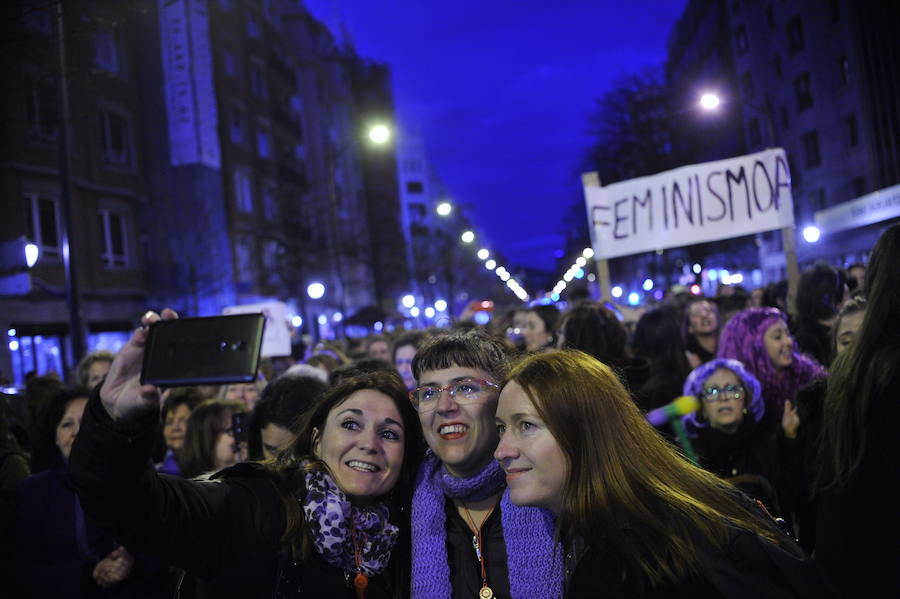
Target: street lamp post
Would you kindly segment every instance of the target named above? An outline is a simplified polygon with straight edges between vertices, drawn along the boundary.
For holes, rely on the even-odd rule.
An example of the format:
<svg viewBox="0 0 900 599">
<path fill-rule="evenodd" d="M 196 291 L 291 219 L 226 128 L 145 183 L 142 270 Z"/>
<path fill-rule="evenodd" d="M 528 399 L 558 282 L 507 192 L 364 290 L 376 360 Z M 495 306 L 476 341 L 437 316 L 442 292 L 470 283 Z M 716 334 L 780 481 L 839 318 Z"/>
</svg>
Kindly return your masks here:
<svg viewBox="0 0 900 599">
<path fill-rule="evenodd" d="M 788 282 L 788 294 L 787 301 L 789 314 L 796 315 L 796 299 L 800 276 L 799 267 L 796 251 L 796 241 L 793 227 L 785 227 L 781 229 L 782 243 L 784 249 Z M 761 114 L 765 119 L 769 142 L 772 147 L 777 147 L 778 143 L 775 130 L 773 112 L 771 101 L 767 93 L 763 107 L 749 102 L 741 101 L 741 104 Z M 702 109 L 708 111 L 716 110 L 721 103 L 717 93 L 707 92 L 700 96 L 699 104 Z"/>
<path fill-rule="evenodd" d="M 339 310 L 342 315 L 347 315 L 346 302 L 346 288 L 344 274 L 344 259 L 343 242 L 338 225 L 339 221 L 336 173 L 339 159 L 352 147 L 356 147 L 355 136 L 353 141 L 349 142 L 336 151 L 326 153 L 326 168 L 328 179 L 328 196 L 330 223 L 333 241 L 332 246 L 332 266 L 334 267 L 338 284 L 337 295 Z M 383 124 L 378 124 L 371 127 L 368 132 L 368 138 L 374 145 L 384 145 L 391 139 L 391 129 Z M 340 325 L 343 334 L 343 318 Z"/>
</svg>

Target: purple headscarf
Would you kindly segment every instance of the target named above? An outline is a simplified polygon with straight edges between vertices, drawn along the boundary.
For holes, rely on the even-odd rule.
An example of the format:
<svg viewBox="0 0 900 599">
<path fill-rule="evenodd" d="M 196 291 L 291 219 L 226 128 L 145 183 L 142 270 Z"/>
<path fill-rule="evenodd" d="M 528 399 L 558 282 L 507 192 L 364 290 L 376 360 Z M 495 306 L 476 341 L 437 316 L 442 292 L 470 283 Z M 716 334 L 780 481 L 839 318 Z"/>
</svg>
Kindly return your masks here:
<svg viewBox="0 0 900 599">
<path fill-rule="evenodd" d="M 764 344 L 763 336 L 771 326 L 780 322 L 787 323 L 784 313 L 774 307 L 747 309 L 736 314 L 725 326 L 720 337 L 718 349 L 718 357 L 739 360 L 760 381 L 767 411 L 779 422 L 783 411 L 784 402 L 789 400 L 793 402 L 799 389 L 815 379 L 825 375 L 825 369 L 813 359 L 793 349 L 791 365 L 784 369 L 776 369 L 772 363 Z"/>
<path fill-rule="evenodd" d="M 731 371 L 738 377 L 749 394 L 750 402 L 746 407 L 748 411 L 757 422 L 762 420 L 765 410 L 765 406 L 760 383 L 756 377 L 746 369 L 742 363 L 736 360 L 721 358 L 715 358 L 693 370 L 688 376 L 683 387 L 683 394 L 701 397 L 705 381 L 716 371 L 720 369 L 726 369 Z M 698 418 L 702 406 L 698 411 L 685 415 L 682 419 L 687 431 L 690 436 L 696 436 L 699 429 L 709 427 L 709 422 Z"/>
</svg>

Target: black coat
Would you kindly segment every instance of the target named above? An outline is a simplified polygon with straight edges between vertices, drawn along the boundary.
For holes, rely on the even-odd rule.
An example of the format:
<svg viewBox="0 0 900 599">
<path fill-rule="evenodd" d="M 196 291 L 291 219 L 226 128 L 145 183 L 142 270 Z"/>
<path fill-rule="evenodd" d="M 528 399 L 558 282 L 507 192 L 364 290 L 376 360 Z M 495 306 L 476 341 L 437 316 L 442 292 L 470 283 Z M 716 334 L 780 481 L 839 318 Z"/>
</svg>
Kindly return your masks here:
<svg viewBox="0 0 900 599">
<path fill-rule="evenodd" d="M 709 427 L 698 429 L 696 438 L 691 439 L 692 446 L 699 460 L 701 467 L 721 477 L 729 480 L 748 495 L 763 502 L 771 513 L 778 516 L 785 516 L 786 512 L 781 502 L 780 484 L 782 477 L 780 458 L 782 442 L 780 435 L 768 431 L 760 425 L 748 414 L 744 417 L 738 430 L 733 434 L 728 434 Z"/>
<path fill-rule="evenodd" d="M 273 480 L 260 465 L 242 464 L 220 473 L 210 481 L 201 482 L 160 474 L 154 470 L 150 455 L 159 414 L 155 411 L 130 424 L 115 422 L 109 417 L 95 392 L 88 403 L 71 458 L 71 476 L 85 511 L 119 536 L 200 578 L 212 597 L 268 598 L 273 597 L 317 597 L 356 598 L 351 579 L 342 570 L 327 563 L 317 555 L 297 568 L 286 557 L 288 553 L 281 539 L 286 527 L 286 510 Z M 388 595 L 383 577 L 371 578 L 366 594 L 366 599 L 375 599 Z"/>
<path fill-rule="evenodd" d="M 758 512 L 760 521 L 783 540 L 777 545 L 766 541 L 751 532 L 731 526 L 724 549 L 718 550 L 699 537 L 694 539 L 700 562 L 701 573 L 694 578 L 652 589 L 641 589 L 634 580 L 623 580 L 621 557 L 601 547 L 587 549 L 574 568 L 567 586 L 566 599 L 667 599 L 671 598 L 700 599 L 712 598 L 755 599 L 762 597 L 769 599 L 803 598 L 808 599 L 828 599 L 836 596 L 816 565 L 795 543 L 785 536 L 765 514 Z M 740 501 L 749 501 L 744 496 Z"/>
</svg>

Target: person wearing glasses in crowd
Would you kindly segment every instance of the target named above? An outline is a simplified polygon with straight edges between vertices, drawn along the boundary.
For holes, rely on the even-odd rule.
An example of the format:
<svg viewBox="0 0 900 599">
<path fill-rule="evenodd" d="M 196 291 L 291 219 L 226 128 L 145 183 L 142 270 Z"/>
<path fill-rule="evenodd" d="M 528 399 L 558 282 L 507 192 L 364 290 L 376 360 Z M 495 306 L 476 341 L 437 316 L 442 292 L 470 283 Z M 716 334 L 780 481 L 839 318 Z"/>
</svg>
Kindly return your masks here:
<svg viewBox="0 0 900 599">
<path fill-rule="evenodd" d="M 683 417 L 686 430 L 701 467 L 727 480 L 755 499 L 761 500 L 772 515 L 787 515 L 779 488 L 782 478 L 779 465 L 784 450 L 780 443 L 781 438 L 796 438 L 799 421 L 791 404 L 787 404 L 781 423 L 783 437 L 760 426 L 765 411 L 760 382 L 737 360 L 717 358 L 693 370 L 684 383 L 683 394 L 695 396 L 700 400 L 698 410 Z"/>
<path fill-rule="evenodd" d="M 210 481 L 197 481 L 157 474 L 148 461 L 159 416 L 159 393 L 156 387 L 139 384 L 147 326 L 161 317 L 151 311 L 117 357 L 105 381 L 88 400 L 80 430 L 71 454 L 70 475 L 85 512 L 132 544 L 200 578 L 212 597 L 268 598 L 325 597 L 343 599 L 404 598 L 409 592 L 409 508 L 413 482 L 424 446 L 416 417 L 400 377 L 390 372 L 363 373 L 332 386 L 305 415 L 293 444 L 270 462 L 239 464 L 214 475 Z M 167 308 L 161 318 L 173 319 L 178 316 Z"/>
<path fill-rule="evenodd" d="M 419 386 L 410 393 L 429 448 L 417 478 L 412 509 L 412 599 L 502 598 L 561 597 L 563 576 L 561 550 L 555 545 L 553 515 L 542 509 L 515 507 L 506 491 L 506 475 L 492 456 L 498 441 L 494 420 L 500 382 L 511 358 L 505 342 L 477 330 L 435 338 L 423 344 L 411 364 Z"/>
<path fill-rule="evenodd" d="M 690 463 L 651 427 L 611 368 L 580 351 L 566 350 L 529 356 L 513 368 L 499 398 L 496 420 L 500 441 L 494 455 L 506 472 L 511 502 L 521 506 L 538 506 L 554 511 L 565 548 L 566 598 L 637 598 L 788 597 L 825 598 L 833 595 L 814 563 L 758 505 L 724 480 Z"/>
</svg>

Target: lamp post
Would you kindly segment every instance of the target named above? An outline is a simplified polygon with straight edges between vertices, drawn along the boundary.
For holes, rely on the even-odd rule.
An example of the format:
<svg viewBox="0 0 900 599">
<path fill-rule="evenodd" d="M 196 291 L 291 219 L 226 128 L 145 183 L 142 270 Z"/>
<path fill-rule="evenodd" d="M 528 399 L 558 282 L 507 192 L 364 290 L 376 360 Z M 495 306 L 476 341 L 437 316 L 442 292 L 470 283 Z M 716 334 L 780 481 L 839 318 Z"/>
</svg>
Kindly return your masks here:
<svg viewBox="0 0 900 599">
<path fill-rule="evenodd" d="M 787 301 L 789 314 L 796 315 L 796 299 L 800 276 L 799 267 L 796 251 L 796 242 L 793 227 L 785 227 L 781 229 L 782 243 L 784 249 L 788 282 L 788 294 Z M 764 105 L 760 106 L 746 101 L 741 101 L 742 105 L 761 114 L 764 118 L 770 145 L 777 148 L 777 142 L 771 101 L 766 94 Z M 699 105 L 704 111 L 715 111 L 721 103 L 719 96 L 713 92 L 706 92 L 699 98 Z"/>
<path fill-rule="evenodd" d="M 330 222 L 330 227 L 333 241 L 331 249 L 332 259 L 332 266 L 334 267 L 338 284 L 337 295 L 339 310 L 342 315 L 347 314 L 346 303 L 346 288 L 344 274 L 344 257 L 343 242 L 338 225 L 338 205 L 336 172 L 340 158 L 350 149 L 357 147 L 355 136 L 352 141 L 345 144 L 336 151 L 332 152 L 326 152 L 326 168 L 328 180 L 327 186 Z M 367 136 L 373 145 L 381 146 L 387 143 L 392 137 L 391 129 L 386 124 L 375 124 L 368 129 Z M 341 323 L 341 333 L 344 327 Z"/>
</svg>

